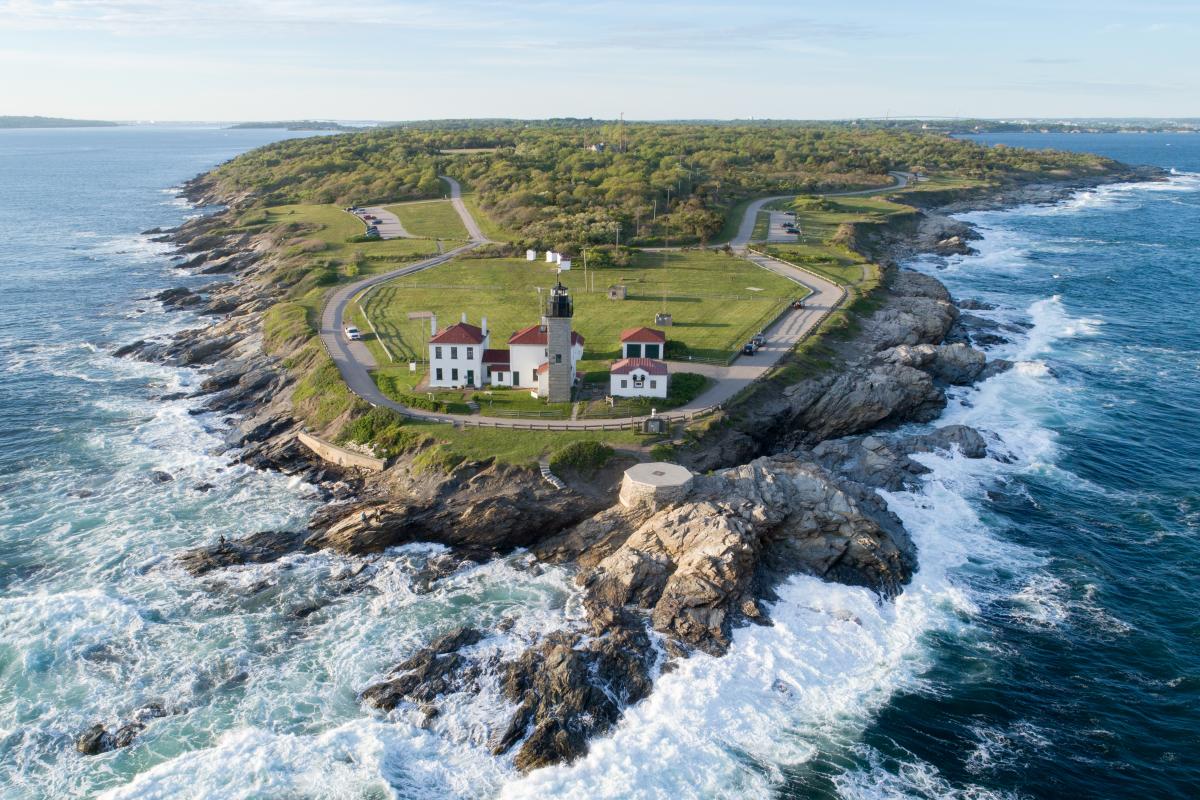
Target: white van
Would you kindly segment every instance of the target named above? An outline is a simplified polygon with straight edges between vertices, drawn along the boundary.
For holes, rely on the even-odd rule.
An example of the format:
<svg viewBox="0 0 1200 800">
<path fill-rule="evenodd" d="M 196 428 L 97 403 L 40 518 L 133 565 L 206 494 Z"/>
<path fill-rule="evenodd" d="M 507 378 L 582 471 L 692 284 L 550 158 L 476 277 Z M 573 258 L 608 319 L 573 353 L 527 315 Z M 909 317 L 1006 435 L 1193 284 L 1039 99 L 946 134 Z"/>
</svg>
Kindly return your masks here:
<svg viewBox="0 0 1200 800">
<path fill-rule="evenodd" d="M 361 333 L 357 327 L 351 325 L 345 328 L 345 334 L 348 339 L 354 341 L 362 339 Z"/>
</svg>

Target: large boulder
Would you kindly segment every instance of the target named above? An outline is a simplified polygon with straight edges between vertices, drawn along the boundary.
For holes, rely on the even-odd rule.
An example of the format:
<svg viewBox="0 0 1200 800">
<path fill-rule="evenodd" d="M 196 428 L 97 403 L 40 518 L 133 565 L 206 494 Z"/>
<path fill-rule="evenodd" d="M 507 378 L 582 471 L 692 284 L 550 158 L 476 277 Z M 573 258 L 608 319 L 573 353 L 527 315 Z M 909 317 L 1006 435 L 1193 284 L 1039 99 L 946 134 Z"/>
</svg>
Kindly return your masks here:
<svg viewBox="0 0 1200 800">
<path fill-rule="evenodd" d="M 986 364 L 986 355 L 964 343 L 942 345 L 925 344 L 911 345 L 900 345 L 880 352 L 876 359 L 881 363 L 903 365 L 926 371 L 940 382 L 957 385 L 968 385 L 978 379 Z"/>
</svg>

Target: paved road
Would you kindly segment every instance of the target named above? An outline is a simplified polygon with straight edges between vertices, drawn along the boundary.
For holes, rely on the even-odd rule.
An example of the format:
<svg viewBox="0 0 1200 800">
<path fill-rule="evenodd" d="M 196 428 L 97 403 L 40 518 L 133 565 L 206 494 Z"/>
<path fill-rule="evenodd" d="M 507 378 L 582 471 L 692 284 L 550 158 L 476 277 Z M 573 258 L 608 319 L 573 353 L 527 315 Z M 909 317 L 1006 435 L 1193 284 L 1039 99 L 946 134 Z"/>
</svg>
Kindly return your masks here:
<svg viewBox="0 0 1200 800">
<path fill-rule="evenodd" d="M 472 242 L 486 243 L 490 241 L 482 231 L 477 222 L 467 209 L 462 198 L 461 186 L 455 179 L 444 175 L 440 178 L 449 184 L 451 192 L 451 202 L 467 230 Z"/>
<path fill-rule="evenodd" d="M 330 296 L 322 312 L 320 338 L 347 384 L 356 395 L 373 404 L 390 408 L 409 417 L 444 422 L 465 422 L 503 427 L 536 428 L 593 428 L 601 424 L 618 425 L 641 420 L 646 417 L 599 420 L 556 420 L 441 414 L 406 407 L 384 396 L 372 380 L 369 370 L 377 364 L 363 341 L 351 342 L 342 334 L 345 310 L 356 295 L 375 285 L 437 266 L 488 241 L 463 203 L 459 183 L 445 177 L 451 188 L 452 201 L 472 238 L 471 242 L 446 253 L 341 287 Z M 841 303 L 845 295 L 841 287 L 821 277 L 768 257 L 747 253 L 748 260 L 808 288 L 811 292 L 801 309 L 790 309 L 765 332 L 767 343 L 753 356 L 740 356 L 729 366 L 707 365 L 684 361 L 670 361 L 674 372 L 688 371 L 707 375 L 715 380 L 714 385 L 685 406 L 662 414 L 667 418 L 681 417 L 727 402 L 748 385 L 763 375 L 791 350 L 826 314 Z M 748 206 L 741 228 L 751 230 L 760 207 L 774 198 L 765 198 Z"/>
<path fill-rule="evenodd" d="M 376 225 L 381 239 L 413 238 L 406 230 L 396 215 L 380 206 L 364 207 L 363 212 L 372 214 L 378 218 Z"/>
<path fill-rule="evenodd" d="M 751 241 L 758 214 L 766 205 L 779 200 L 789 200 L 797 195 L 792 194 L 760 198 L 752 202 L 747 208 L 738 231 L 729 244 L 732 248 L 740 250 L 745 249 Z M 892 186 L 860 190 L 824 193 L 824 197 L 847 196 L 864 196 L 906 187 L 912 177 L 907 173 L 895 172 L 888 173 L 896 180 Z"/>
</svg>

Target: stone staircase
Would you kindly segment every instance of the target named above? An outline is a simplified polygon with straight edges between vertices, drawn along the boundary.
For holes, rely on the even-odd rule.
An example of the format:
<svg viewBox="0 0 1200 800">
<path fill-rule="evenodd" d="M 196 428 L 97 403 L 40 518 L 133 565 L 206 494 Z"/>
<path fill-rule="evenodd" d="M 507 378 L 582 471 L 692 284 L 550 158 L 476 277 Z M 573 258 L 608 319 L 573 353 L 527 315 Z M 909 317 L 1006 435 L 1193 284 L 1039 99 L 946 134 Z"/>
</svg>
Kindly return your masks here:
<svg viewBox="0 0 1200 800">
<path fill-rule="evenodd" d="M 539 467 L 542 478 L 559 490 L 565 490 L 566 486 L 564 482 L 552 473 L 548 460 L 540 460 Z"/>
</svg>

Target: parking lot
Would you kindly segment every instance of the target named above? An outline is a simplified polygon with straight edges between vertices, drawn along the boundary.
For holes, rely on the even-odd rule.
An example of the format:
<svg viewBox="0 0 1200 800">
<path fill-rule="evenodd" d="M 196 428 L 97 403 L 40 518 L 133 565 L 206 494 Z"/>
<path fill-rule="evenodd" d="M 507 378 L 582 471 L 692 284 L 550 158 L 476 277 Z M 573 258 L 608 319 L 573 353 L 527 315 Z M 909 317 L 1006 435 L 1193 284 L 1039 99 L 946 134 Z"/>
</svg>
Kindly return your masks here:
<svg viewBox="0 0 1200 800">
<path fill-rule="evenodd" d="M 788 231 L 785 226 L 794 225 L 795 221 L 794 215 L 789 212 L 769 211 L 768 243 L 796 243 L 799 239 L 799 235 Z"/>
</svg>

